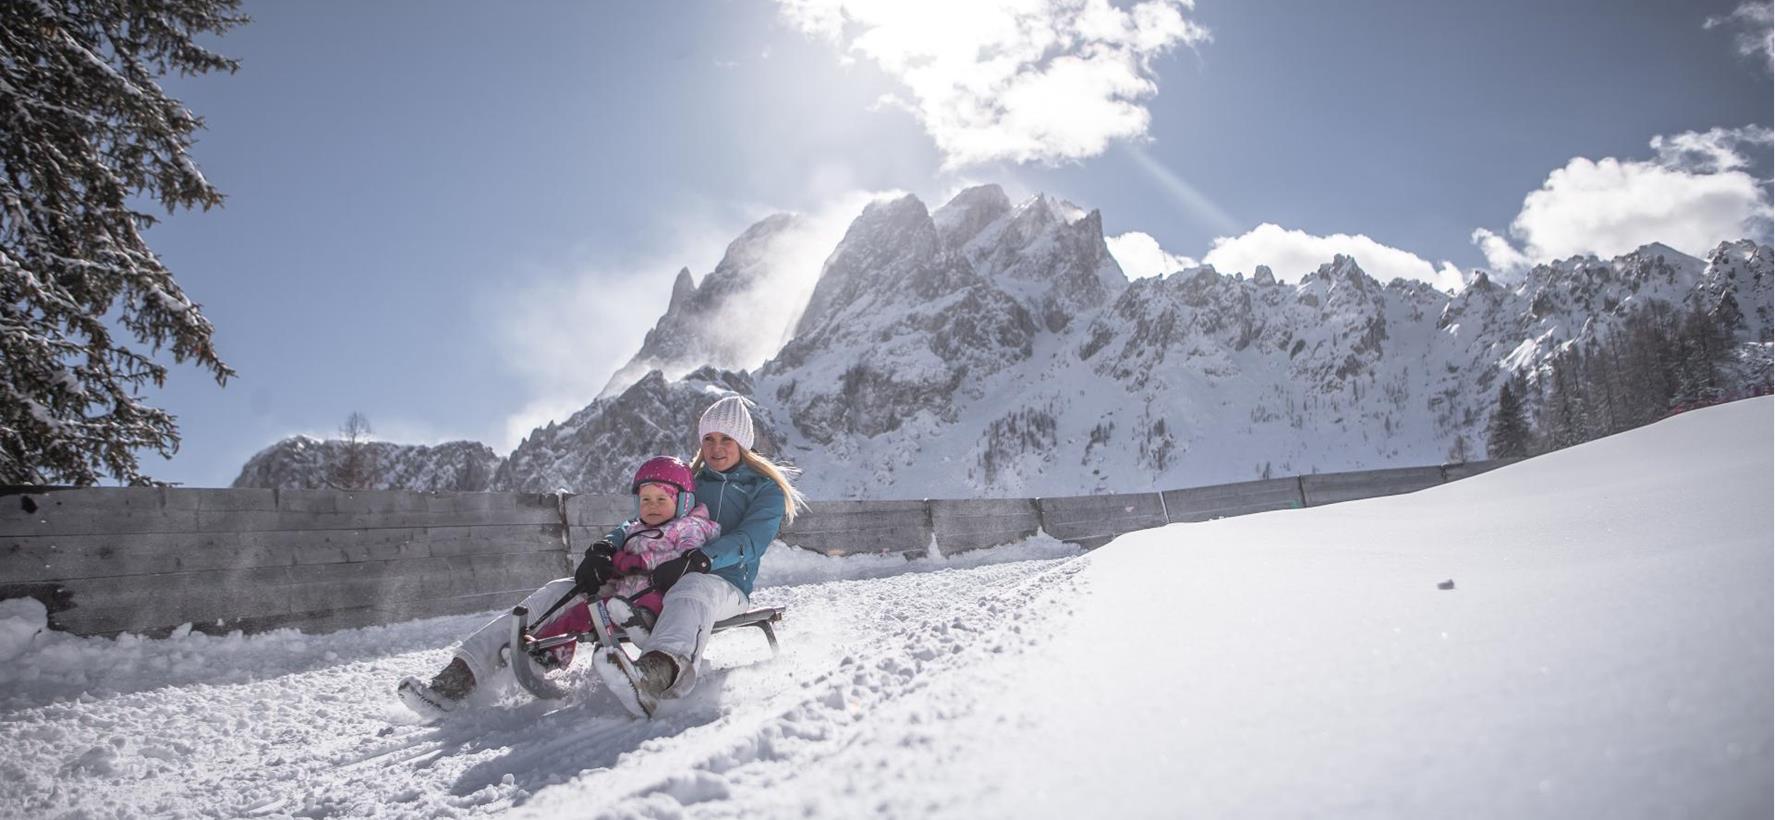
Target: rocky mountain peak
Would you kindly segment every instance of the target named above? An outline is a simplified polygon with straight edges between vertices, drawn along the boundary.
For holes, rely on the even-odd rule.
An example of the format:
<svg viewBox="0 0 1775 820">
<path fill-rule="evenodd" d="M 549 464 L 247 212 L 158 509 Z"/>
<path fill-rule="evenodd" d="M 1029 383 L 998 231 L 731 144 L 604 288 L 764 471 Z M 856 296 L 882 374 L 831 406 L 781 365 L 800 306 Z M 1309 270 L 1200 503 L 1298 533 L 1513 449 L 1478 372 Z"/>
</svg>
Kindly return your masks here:
<svg viewBox="0 0 1775 820">
<path fill-rule="evenodd" d="M 647 334 L 639 351 L 607 381 L 599 397 L 614 396 L 651 370 L 660 370 L 675 379 L 691 369 L 706 365 L 732 369 L 753 368 L 775 351 L 775 343 L 786 335 L 795 310 L 783 308 L 776 282 L 785 273 L 777 268 L 781 255 L 778 240 L 806 225 L 803 217 L 779 212 L 751 225 L 727 246 L 719 264 L 697 285 L 686 266 L 675 277 L 667 310 Z M 771 305 L 775 310 L 759 309 Z"/>
<path fill-rule="evenodd" d="M 688 267 L 683 267 L 675 278 L 666 314 L 681 313 L 686 309 L 688 301 L 696 294 L 696 286 Z"/>
<path fill-rule="evenodd" d="M 961 249 L 984 229 L 998 220 L 1011 210 L 1011 203 L 1002 188 L 994 183 L 965 189 L 931 215 L 946 246 L 953 249 Z"/>
<path fill-rule="evenodd" d="M 799 338 L 832 321 L 841 311 L 863 299 L 889 294 L 912 283 L 935 268 L 942 267 L 942 246 L 935 225 L 921 200 L 910 194 L 898 198 L 871 202 L 853 222 L 824 265 L 818 281 L 794 332 Z"/>
</svg>

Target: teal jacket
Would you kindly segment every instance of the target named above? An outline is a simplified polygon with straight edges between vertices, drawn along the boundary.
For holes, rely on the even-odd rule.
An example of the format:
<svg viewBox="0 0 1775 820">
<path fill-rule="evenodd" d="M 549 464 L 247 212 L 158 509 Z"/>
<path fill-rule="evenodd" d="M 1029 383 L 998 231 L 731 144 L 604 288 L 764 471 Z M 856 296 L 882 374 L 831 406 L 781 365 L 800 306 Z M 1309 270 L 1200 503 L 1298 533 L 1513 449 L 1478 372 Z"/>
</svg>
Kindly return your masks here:
<svg viewBox="0 0 1775 820">
<path fill-rule="evenodd" d="M 785 508 L 785 494 L 774 481 L 742 462 L 723 474 L 705 465 L 697 473 L 695 490 L 698 503 L 706 505 L 711 518 L 720 525 L 720 534 L 699 548 L 710 560 L 712 573 L 730 582 L 749 596 L 763 555 L 780 530 Z M 607 538 L 619 548 L 626 537 L 626 525 L 612 531 Z"/>
</svg>

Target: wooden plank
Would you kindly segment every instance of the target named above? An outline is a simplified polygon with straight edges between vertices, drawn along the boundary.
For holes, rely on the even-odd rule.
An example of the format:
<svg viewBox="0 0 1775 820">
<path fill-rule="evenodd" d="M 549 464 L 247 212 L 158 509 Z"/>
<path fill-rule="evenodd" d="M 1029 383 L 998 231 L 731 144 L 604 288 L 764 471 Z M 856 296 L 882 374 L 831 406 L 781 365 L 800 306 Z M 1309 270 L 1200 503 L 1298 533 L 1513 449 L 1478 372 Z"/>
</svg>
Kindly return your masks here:
<svg viewBox="0 0 1775 820">
<path fill-rule="evenodd" d="M 485 527 L 459 528 L 444 533 L 436 529 L 429 530 L 428 547 L 431 555 L 470 555 L 482 553 L 539 552 L 561 553 L 562 548 L 559 525 L 523 527 Z"/>
<path fill-rule="evenodd" d="M 928 502 L 931 519 L 939 549 L 947 554 L 1017 542 L 1035 535 L 1041 526 L 1041 510 L 1035 499 L 970 499 L 966 500 L 932 500 Z"/>
<path fill-rule="evenodd" d="M 499 526 L 538 525 L 559 526 L 559 515 L 555 510 L 531 507 L 480 511 L 399 511 L 377 512 L 347 511 L 322 511 L 302 512 L 283 510 L 198 511 L 195 531 L 241 532 L 251 531 L 381 529 L 392 528 L 428 528 L 458 526 Z"/>
<path fill-rule="evenodd" d="M 120 630 L 136 631 L 185 623 L 211 623 L 242 617 L 260 617 L 280 615 L 288 612 L 285 602 L 256 589 L 217 591 L 205 595 L 119 596 L 98 595 L 92 590 L 75 589 L 75 606 L 57 614 L 57 623 L 69 630 L 84 634 Z"/>
<path fill-rule="evenodd" d="M 435 567 L 419 573 L 410 568 L 384 573 L 380 577 L 344 578 L 294 584 L 284 591 L 288 596 L 288 612 L 312 612 L 369 604 L 391 606 L 406 602 L 471 595 L 524 587 L 534 590 L 563 575 L 558 562 L 538 560 L 542 556 L 502 556 L 508 560 L 498 564 L 486 564 L 469 570 L 439 571 Z"/>
<path fill-rule="evenodd" d="M 634 497 L 629 495 L 582 495 L 572 495 L 566 502 L 567 520 L 571 526 L 602 527 L 606 530 L 634 516 L 636 509 Z"/>
<path fill-rule="evenodd" d="M 167 510 L 140 506 L 123 508 L 107 505 L 83 507 L 66 504 L 40 507 L 36 514 L 28 518 L 13 517 L 0 522 L 0 537 L 22 536 L 97 535 L 108 534 L 197 532 L 199 510 Z"/>
<path fill-rule="evenodd" d="M 1494 470 L 1515 463 L 1522 459 L 1511 458 L 1443 465 L 1443 476 L 1445 481 L 1454 481 L 1470 477 Z"/>
<path fill-rule="evenodd" d="M 557 512 L 530 508 L 480 513 L 458 511 L 369 513 L 353 512 L 293 512 L 281 510 L 173 510 L 145 509 L 119 510 L 105 505 L 83 509 L 65 506 L 44 509 L 28 521 L 15 517 L 0 527 L 0 537 L 121 534 L 128 533 L 221 533 L 431 528 L 461 526 L 560 526 Z"/>
<path fill-rule="evenodd" d="M 1308 506 L 1315 506 L 1346 501 L 1406 493 L 1442 484 L 1441 467 L 1404 468 L 1311 475 L 1302 477 L 1302 487 Z"/>
<path fill-rule="evenodd" d="M 268 511 L 277 509 L 277 489 L 244 488 L 213 489 L 205 488 L 165 488 L 163 497 L 164 508 L 170 510 L 205 510 L 210 511 L 263 510 Z"/>
<path fill-rule="evenodd" d="M 60 580 L 220 569 L 291 565 L 296 561 L 293 548 L 286 544 L 244 544 L 222 535 L 212 535 L 199 542 L 190 534 L 161 534 L 153 535 L 87 536 L 0 539 L 0 578 L 19 580 Z"/>
<path fill-rule="evenodd" d="M 789 527 L 783 529 L 779 536 L 784 543 L 803 547 L 828 554 L 847 554 L 893 552 L 924 549 L 929 544 L 932 531 L 927 507 L 923 501 L 830 501 L 814 503 Z"/>
<path fill-rule="evenodd" d="M 1302 507 L 1298 481 L 1294 478 L 1283 478 L 1165 491 L 1162 495 L 1168 520 L 1172 522 L 1195 522 L 1253 513 Z"/>
<path fill-rule="evenodd" d="M 18 580 L 50 580 L 182 572 L 195 570 L 358 562 L 441 555 L 525 552 L 560 553 L 559 537 L 535 526 L 425 529 L 331 530 L 311 532 L 177 533 L 0 538 L 0 577 Z"/>
<path fill-rule="evenodd" d="M 322 612 L 364 606 L 373 601 L 392 611 L 400 611 L 405 603 L 504 592 L 527 587 L 526 593 L 563 574 L 557 557 L 537 552 L 508 555 L 482 555 L 443 559 L 435 558 L 289 568 L 270 573 L 254 571 L 174 573 L 144 578 L 91 579 L 69 583 L 73 606 L 57 617 L 61 627 L 87 635 L 119 630 L 136 631 L 173 626 L 188 622 L 223 625 L 244 620 L 268 624 L 289 613 Z M 521 600 L 522 592 L 509 600 Z"/>
<path fill-rule="evenodd" d="M 1076 496 L 1039 499 L 1043 530 L 1060 540 L 1091 546 L 1100 545 L 1110 537 L 1132 531 L 1162 526 L 1166 523 L 1160 496 L 1156 493 L 1095 496 Z"/>
</svg>

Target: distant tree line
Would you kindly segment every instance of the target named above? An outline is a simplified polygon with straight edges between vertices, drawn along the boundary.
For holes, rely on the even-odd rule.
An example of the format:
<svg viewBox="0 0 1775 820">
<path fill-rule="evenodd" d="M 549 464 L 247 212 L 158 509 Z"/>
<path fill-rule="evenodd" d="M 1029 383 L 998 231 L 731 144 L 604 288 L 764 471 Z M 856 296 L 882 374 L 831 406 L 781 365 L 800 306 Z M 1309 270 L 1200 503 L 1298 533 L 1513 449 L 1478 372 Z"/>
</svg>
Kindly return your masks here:
<svg viewBox="0 0 1775 820">
<path fill-rule="evenodd" d="M 1726 368 L 1735 350 L 1734 331 L 1743 319 L 1734 298 L 1727 293 L 1710 314 L 1697 304 L 1682 312 L 1663 302 L 1651 302 L 1629 313 L 1605 340 L 1592 336 L 1581 345 L 1569 345 L 1544 364 L 1533 382 L 1521 371 L 1499 388 L 1498 401 L 1488 423 L 1488 454 L 1493 458 L 1537 455 L 1649 424 L 1684 406 L 1717 403 L 1749 385 L 1730 384 Z"/>
</svg>

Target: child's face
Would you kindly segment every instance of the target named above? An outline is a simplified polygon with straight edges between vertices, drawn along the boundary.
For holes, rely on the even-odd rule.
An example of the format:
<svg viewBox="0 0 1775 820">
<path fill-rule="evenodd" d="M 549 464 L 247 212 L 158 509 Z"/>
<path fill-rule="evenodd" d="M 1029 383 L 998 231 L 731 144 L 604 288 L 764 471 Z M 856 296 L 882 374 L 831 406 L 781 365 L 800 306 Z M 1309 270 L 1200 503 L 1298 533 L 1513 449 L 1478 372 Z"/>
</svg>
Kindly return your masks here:
<svg viewBox="0 0 1775 820">
<path fill-rule="evenodd" d="M 676 498 L 665 489 L 655 483 L 646 483 L 639 488 L 640 516 L 642 522 L 650 526 L 656 526 L 672 519 L 676 511 Z"/>
</svg>

